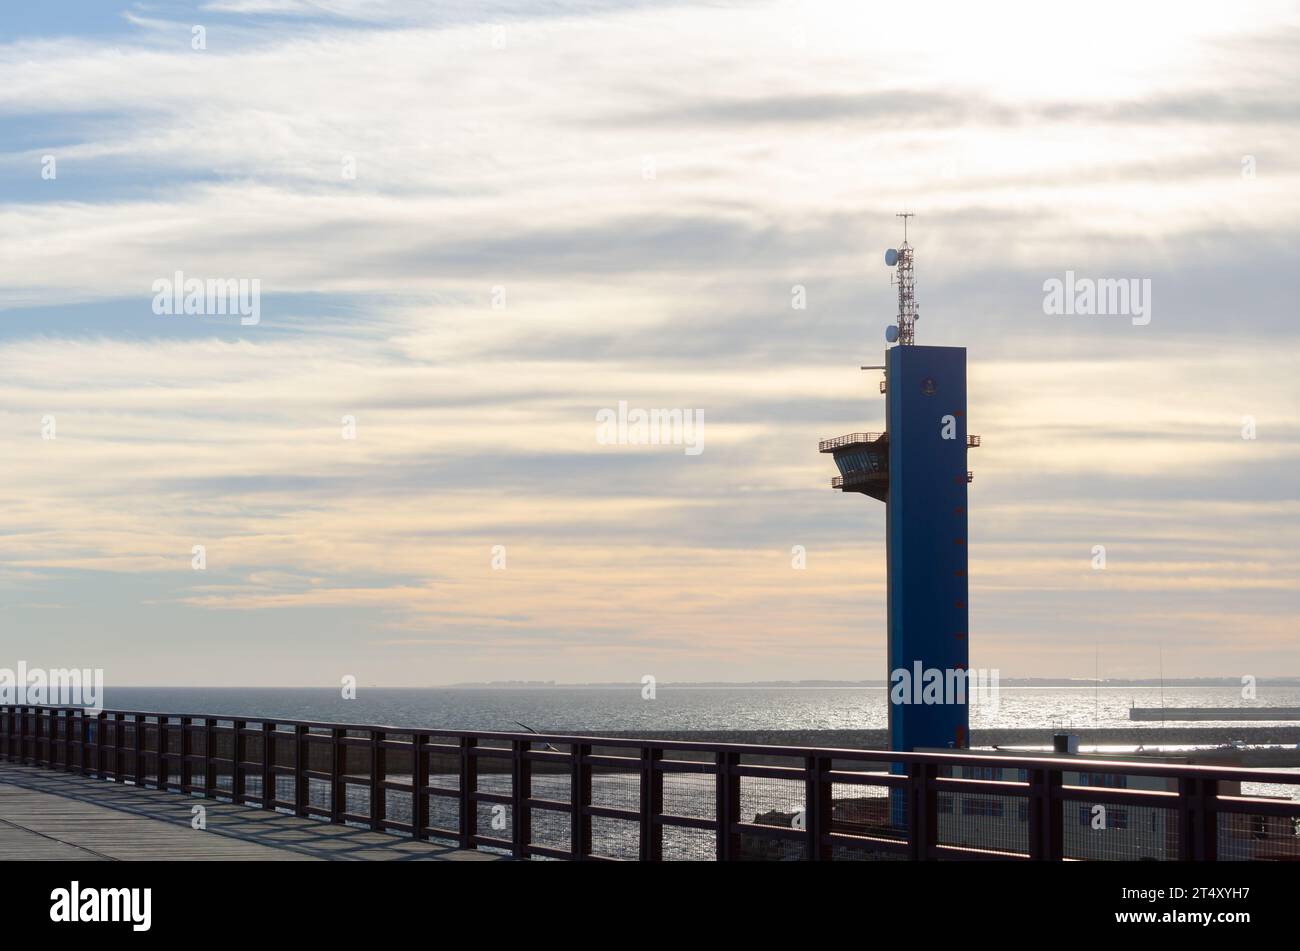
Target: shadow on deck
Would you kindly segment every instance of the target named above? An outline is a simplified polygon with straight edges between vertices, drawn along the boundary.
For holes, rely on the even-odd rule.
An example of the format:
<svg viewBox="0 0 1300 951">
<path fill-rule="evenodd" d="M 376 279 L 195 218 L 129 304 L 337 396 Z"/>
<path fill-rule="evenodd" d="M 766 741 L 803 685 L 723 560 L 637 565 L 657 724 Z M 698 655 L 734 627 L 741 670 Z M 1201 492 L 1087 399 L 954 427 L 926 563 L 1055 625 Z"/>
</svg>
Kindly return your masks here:
<svg viewBox="0 0 1300 951">
<path fill-rule="evenodd" d="M 10 763 L 0 763 L 0 858 L 34 860 L 317 860 L 370 861 L 489 861 L 509 858 L 400 836 L 209 799 L 205 799 Z M 206 831 L 191 828 L 195 805 L 206 810 Z"/>
</svg>

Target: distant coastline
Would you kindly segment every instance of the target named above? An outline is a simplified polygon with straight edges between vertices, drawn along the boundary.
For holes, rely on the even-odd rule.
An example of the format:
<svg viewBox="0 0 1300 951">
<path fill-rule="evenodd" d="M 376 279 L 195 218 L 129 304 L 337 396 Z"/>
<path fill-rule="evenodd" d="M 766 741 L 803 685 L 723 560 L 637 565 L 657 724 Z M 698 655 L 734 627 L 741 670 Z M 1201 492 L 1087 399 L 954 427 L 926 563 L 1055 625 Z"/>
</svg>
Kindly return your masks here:
<svg viewBox="0 0 1300 951">
<path fill-rule="evenodd" d="M 1241 685 L 1240 678 L 1140 678 L 1136 679 L 1106 678 L 1004 678 L 998 682 L 1002 687 L 1043 687 L 1047 688 L 1092 687 L 1232 687 Z M 878 680 L 787 680 L 740 682 L 715 681 L 658 682 L 657 689 L 752 689 L 885 688 L 888 681 Z M 641 684 L 634 682 L 489 681 L 485 682 L 460 682 L 443 685 L 431 685 L 429 689 L 624 689 Z M 1257 678 L 1258 685 L 1287 686 L 1300 686 L 1300 676 Z"/>
</svg>

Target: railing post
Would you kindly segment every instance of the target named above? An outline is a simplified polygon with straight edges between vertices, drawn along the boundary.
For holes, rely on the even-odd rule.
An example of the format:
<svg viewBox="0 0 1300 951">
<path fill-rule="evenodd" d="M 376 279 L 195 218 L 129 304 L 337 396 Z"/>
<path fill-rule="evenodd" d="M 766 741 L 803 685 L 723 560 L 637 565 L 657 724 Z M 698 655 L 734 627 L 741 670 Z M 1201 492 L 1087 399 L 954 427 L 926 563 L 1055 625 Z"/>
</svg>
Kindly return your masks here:
<svg viewBox="0 0 1300 951">
<path fill-rule="evenodd" d="M 570 801 L 572 809 L 571 816 L 570 845 L 571 859 L 581 862 L 590 856 L 592 844 L 591 817 L 587 811 L 591 804 L 592 780 L 591 767 L 587 760 L 592 750 L 591 744 L 571 744 L 571 778 Z"/>
<path fill-rule="evenodd" d="M 831 771 L 832 761 L 829 757 L 811 756 L 805 758 L 805 768 L 807 777 L 805 795 L 807 810 L 805 819 L 808 836 L 808 859 L 812 861 L 829 861 L 832 857 L 832 851 L 828 836 L 831 831 L 833 806 L 832 787 L 827 774 Z"/>
<path fill-rule="evenodd" d="M 309 742 L 307 738 L 310 732 L 310 727 L 303 725 L 295 725 L 295 736 L 294 811 L 296 816 L 303 817 L 308 816 L 308 812 L 310 785 L 308 778 L 305 774 L 309 764 Z"/>
<path fill-rule="evenodd" d="M 916 861 L 926 861 L 934 858 L 934 849 L 938 841 L 937 818 L 937 792 L 934 781 L 938 774 L 938 765 L 929 762 L 914 761 L 907 763 L 907 810 L 908 838 L 911 849 L 911 858 Z"/>
<path fill-rule="evenodd" d="M 90 730 L 90 722 L 83 707 L 78 714 L 78 735 L 81 746 L 80 761 L 80 771 L 82 776 L 89 776 L 92 772 L 90 761 L 90 744 L 89 740 Z"/>
<path fill-rule="evenodd" d="M 639 806 L 640 820 L 640 842 L 639 857 L 641 861 L 662 862 L 663 826 L 657 821 L 663 810 L 663 772 L 657 767 L 663 756 L 662 749 L 647 745 L 641 749 L 641 793 Z"/>
<path fill-rule="evenodd" d="M 1217 780 L 1208 780 L 1195 777 L 1181 777 L 1178 781 L 1178 803 L 1179 859 L 1185 861 L 1217 861 Z"/>
<path fill-rule="evenodd" d="M 170 762 L 169 739 L 170 729 L 168 716 L 158 716 L 157 733 L 157 788 L 164 791 L 168 790 L 168 779 L 171 772 L 168 767 Z"/>
<path fill-rule="evenodd" d="M 1029 770 L 1030 787 L 1029 802 L 1030 855 L 1032 859 L 1043 861 L 1061 861 L 1064 853 L 1063 832 L 1063 811 L 1060 795 L 1062 784 L 1062 770 L 1054 767 L 1037 767 Z"/>
<path fill-rule="evenodd" d="M 531 839 L 531 812 L 527 802 L 531 797 L 531 760 L 527 759 L 524 754 L 531 749 L 531 742 L 523 740 L 512 740 L 512 853 L 516 859 L 525 858 Z"/>
<path fill-rule="evenodd" d="M 135 785 L 143 787 L 145 772 L 145 742 L 144 716 L 136 714 L 133 718 L 134 773 L 133 778 Z"/>
<path fill-rule="evenodd" d="M 273 769 L 274 759 L 275 723 L 264 721 L 262 725 L 263 737 L 262 762 L 262 801 L 261 808 L 265 810 L 273 810 L 276 798 L 276 775 Z"/>
<path fill-rule="evenodd" d="M 243 804 L 245 800 L 245 793 L 246 787 L 241 766 L 243 759 L 243 739 L 242 734 L 247 726 L 247 721 L 235 719 L 232 723 L 232 734 L 233 740 L 231 753 L 232 759 L 232 774 L 231 779 L 232 801 L 237 804 Z"/>
<path fill-rule="evenodd" d="M 715 784 L 715 813 L 718 824 L 716 848 L 718 861 L 735 861 L 741 859 L 741 842 L 739 834 L 735 830 L 735 824 L 739 821 L 740 805 L 740 781 L 733 769 L 739 765 L 739 754 L 727 752 L 715 754 L 716 771 Z"/>
<path fill-rule="evenodd" d="M 429 754 L 427 748 L 428 736 L 419 734 L 412 734 L 412 818 L 413 836 L 417 841 L 426 840 L 429 812 L 428 773 Z"/>
<path fill-rule="evenodd" d="M 346 810 L 346 784 L 343 778 L 346 771 L 346 746 L 341 742 L 347 731 L 335 727 L 331 732 L 332 789 L 330 821 L 337 824 L 343 822 L 343 816 Z"/>
<path fill-rule="evenodd" d="M 96 719 L 95 769 L 97 778 L 101 780 L 105 779 L 107 757 L 105 746 L 106 729 L 108 721 L 108 713 L 100 712 Z"/>
<path fill-rule="evenodd" d="M 180 734 L 179 753 L 180 761 L 179 780 L 182 793 L 188 795 L 193 784 L 193 772 L 190 757 L 192 756 L 191 717 L 180 717 Z"/>
<path fill-rule="evenodd" d="M 385 751 L 381 744 L 385 741 L 385 733 L 370 729 L 370 782 L 369 786 L 370 802 L 370 828 L 377 831 L 382 829 L 386 811 L 386 793 L 384 788 L 385 774 Z"/>
<path fill-rule="evenodd" d="M 462 736 L 459 741 L 460 773 L 459 817 L 458 824 L 460 849 L 476 849 L 475 837 L 477 836 L 477 806 L 474 796 L 477 786 L 477 761 L 473 751 L 478 742 L 475 736 Z"/>
<path fill-rule="evenodd" d="M 114 742 L 113 746 L 114 756 L 114 782 L 125 783 L 125 748 L 123 744 L 123 739 L 125 722 L 125 715 L 119 713 L 114 716 Z"/>
<path fill-rule="evenodd" d="M 216 720 L 211 718 L 205 718 L 204 723 L 205 734 L 203 767 L 204 773 L 203 794 L 205 798 L 215 798 L 216 785 L 215 742 L 215 730 Z"/>
</svg>

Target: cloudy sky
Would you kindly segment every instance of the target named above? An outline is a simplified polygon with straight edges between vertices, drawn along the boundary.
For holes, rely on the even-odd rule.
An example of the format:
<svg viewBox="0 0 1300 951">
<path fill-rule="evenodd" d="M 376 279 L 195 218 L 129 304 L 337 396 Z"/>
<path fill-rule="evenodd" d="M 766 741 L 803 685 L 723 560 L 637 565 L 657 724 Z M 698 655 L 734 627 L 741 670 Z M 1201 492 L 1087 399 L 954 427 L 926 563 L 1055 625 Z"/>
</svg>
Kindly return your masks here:
<svg viewBox="0 0 1300 951">
<path fill-rule="evenodd" d="M 1292 4 L 695 3 L 358 0 L 87 1 L 4 5 L 0 29 L 0 665 L 103 666 L 110 684 L 249 685 L 424 685 L 473 679 L 670 680 L 884 677 L 884 506 L 833 492 L 817 439 L 884 425 L 877 364 L 896 305 L 881 254 L 900 240 L 896 211 L 915 211 L 920 343 L 969 347 L 971 462 L 971 663 L 1013 676 L 1092 676 L 1096 650 L 1109 676 L 1173 676 L 1299 675 L 1300 397 L 1297 254 L 1300 213 L 1300 20 Z M 1045 314 L 1043 283 L 1066 274 L 1151 280 L 1151 320 Z M 599 444 L 596 412 L 619 405 L 702 410 L 705 450 Z M 183 275 L 260 282 L 260 318 L 155 315 L 153 283 Z"/>
</svg>

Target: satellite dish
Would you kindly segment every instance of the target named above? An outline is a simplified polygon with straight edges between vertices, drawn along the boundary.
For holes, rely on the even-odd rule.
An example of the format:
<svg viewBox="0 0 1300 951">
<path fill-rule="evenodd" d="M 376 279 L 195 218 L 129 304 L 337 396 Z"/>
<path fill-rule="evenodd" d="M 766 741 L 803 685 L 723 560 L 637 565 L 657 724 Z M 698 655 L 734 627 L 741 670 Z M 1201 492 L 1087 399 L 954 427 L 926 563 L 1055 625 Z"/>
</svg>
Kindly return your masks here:
<svg viewBox="0 0 1300 951">
<path fill-rule="evenodd" d="M 885 253 L 885 262 L 888 266 L 892 266 L 896 265 L 898 258 L 898 250 L 890 248 Z"/>
<path fill-rule="evenodd" d="M 886 328 L 885 337 L 888 343 L 893 343 L 897 342 L 899 334 L 899 329 L 897 325 L 891 324 Z"/>
</svg>

